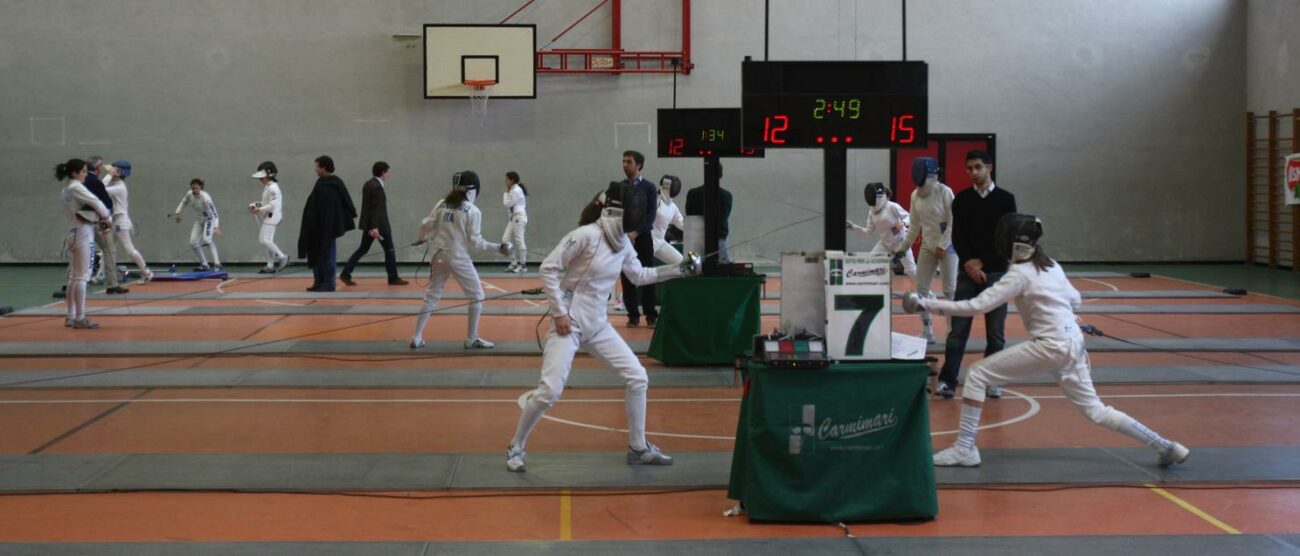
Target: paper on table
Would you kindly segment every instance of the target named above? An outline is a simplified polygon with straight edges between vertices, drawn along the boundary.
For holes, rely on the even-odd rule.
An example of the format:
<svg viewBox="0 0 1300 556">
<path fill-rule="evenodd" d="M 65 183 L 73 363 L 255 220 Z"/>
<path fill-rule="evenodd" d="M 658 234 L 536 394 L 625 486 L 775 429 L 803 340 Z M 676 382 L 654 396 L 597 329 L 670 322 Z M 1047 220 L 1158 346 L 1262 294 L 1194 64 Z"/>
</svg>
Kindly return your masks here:
<svg viewBox="0 0 1300 556">
<path fill-rule="evenodd" d="M 928 342 L 924 338 L 891 332 L 891 358 L 901 360 L 923 360 L 926 356 Z"/>
</svg>

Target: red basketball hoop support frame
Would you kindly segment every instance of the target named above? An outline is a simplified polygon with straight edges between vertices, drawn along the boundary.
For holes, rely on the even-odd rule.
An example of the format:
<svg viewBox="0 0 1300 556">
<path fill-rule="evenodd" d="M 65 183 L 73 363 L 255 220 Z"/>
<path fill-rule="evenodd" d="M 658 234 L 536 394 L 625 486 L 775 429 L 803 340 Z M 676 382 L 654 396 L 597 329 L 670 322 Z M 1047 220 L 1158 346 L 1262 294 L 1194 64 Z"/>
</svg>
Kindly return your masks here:
<svg viewBox="0 0 1300 556">
<path fill-rule="evenodd" d="M 694 66 L 691 56 L 690 31 L 691 23 L 691 0 L 681 0 L 682 10 L 682 51 L 628 51 L 621 48 L 621 0 L 603 0 L 536 52 L 535 67 L 538 73 L 595 74 L 622 74 L 626 73 L 655 74 L 667 74 L 678 73 L 689 75 Z M 611 47 L 603 49 L 552 49 L 548 47 L 607 3 L 611 4 Z M 499 23 L 505 23 L 537 0 L 528 0 Z"/>
</svg>

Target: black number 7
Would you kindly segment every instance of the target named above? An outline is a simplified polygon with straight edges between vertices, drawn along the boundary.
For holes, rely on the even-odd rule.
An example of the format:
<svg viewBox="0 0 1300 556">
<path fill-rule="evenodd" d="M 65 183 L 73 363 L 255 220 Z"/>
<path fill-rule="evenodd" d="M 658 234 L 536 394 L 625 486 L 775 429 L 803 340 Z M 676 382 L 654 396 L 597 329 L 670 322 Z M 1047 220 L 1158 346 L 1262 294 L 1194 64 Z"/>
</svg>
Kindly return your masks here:
<svg viewBox="0 0 1300 556">
<path fill-rule="evenodd" d="M 862 355 L 864 350 L 866 337 L 871 323 L 879 312 L 885 307 L 884 296 L 878 295 L 836 295 L 834 301 L 834 310 L 839 311 L 860 311 L 858 318 L 854 321 L 847 339 L 845 350 L 845 355 Z"/>
</svg>

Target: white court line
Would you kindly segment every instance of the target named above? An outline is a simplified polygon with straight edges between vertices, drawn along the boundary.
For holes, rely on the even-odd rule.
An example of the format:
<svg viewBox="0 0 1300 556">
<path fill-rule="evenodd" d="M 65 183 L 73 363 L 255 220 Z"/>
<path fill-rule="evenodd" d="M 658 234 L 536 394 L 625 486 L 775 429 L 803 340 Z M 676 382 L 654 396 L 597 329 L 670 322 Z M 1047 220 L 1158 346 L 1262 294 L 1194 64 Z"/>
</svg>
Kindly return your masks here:
<svg viewBox="0 0 1300 556">
<path fill-rule="evenodd" d="M 223 289 L 224 285 L 232 284 L 238 281 L 240 279 L 237 278 L 221 282 L 216 285 L 215 290 L 220 293 L 224 294 L 226 293 Z"/>
<path fill-rule="evenodd" d="M 1094 279 L 1086 278 L 1080 278 L 1081 281 L 1086 281 L 1102 285 L 1110 288 L 1114 292 L 1119 292 L 1120 288 L 1112 284 L 1102 281 Z"/>
<path fill-rule="evenodd" d="M 300 307 L 308 305 L 310 303 L 298 304 L 271 300 L 255 299 L 256 302 L 276 305 Z"/>
</svg>

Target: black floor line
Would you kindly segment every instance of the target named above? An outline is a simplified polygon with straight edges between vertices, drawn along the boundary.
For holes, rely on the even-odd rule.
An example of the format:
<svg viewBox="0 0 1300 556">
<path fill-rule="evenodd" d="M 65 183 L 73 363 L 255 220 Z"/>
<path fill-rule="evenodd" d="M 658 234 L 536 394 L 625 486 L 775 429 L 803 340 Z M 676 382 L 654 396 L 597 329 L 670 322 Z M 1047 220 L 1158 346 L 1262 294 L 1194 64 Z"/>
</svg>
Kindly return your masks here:
<svg viewBox="0 0 1300 556">
<path fill-rule="evenodd" d="M 154 391 L 154 388 L 149 388 L 132 397 L 131 400 L 122 402 L 69 430 L 65 432 L 27 453 L 29 455 L 35 455 L 40 454 L 45 450 L 121 409 L 129 405 L 132 401 L 140 398 Z"/>
</svg>

